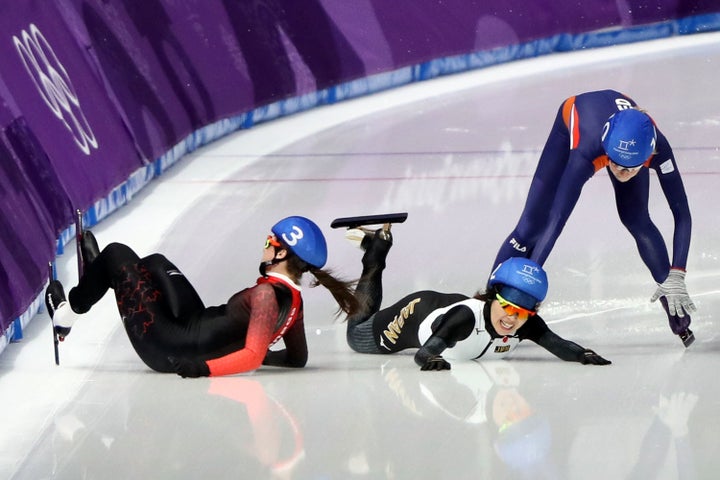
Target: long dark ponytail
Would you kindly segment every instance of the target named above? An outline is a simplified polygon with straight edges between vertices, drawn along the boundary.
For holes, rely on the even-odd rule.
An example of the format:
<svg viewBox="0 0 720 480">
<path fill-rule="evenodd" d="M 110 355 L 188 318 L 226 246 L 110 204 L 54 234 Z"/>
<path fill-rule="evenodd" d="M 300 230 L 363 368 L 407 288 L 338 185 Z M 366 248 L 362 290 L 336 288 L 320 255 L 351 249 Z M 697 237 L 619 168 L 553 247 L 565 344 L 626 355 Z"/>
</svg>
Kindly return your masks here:
<svg viewBox="0 0 720 480">
<path fill-rule="evenodd" d="M 309 286 L 314 287 L 321 285 L 329 291 L 339 306 L 338 314 L 344 311 L 347 315 L 351 315 L 360 311 L 360 304 L 354 294 L 354 287 L 357 281 L 349 281 L 342 279 L 336 277 L 331 270 L 316 268 L 309 265 L 293 254 L 290 254 L 287 260 L 288 271 L 291 277 L 298 282 L 304 272 L 309 272 L 316 278 Z"/>
</svg>

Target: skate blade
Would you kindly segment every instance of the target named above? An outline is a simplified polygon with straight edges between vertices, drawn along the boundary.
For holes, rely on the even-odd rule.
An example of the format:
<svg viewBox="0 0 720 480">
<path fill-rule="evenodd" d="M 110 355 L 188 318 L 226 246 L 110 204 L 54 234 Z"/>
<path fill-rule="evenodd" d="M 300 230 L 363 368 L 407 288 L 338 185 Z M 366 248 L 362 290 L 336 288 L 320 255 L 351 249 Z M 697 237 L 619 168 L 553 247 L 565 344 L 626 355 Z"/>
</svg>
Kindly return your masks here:
<svg viewBox="0 0 720 480">
<path fill-rule="evenodd" d="M 680 335 L 680 338 L 684 346 L 687 348 L 694 343 L 695 340 L 694 333 L 690 331 L 689 331 L 684 335 Z"/>
<path fill-rule="evenodd" d="M 379 225 L 389 223 L 402 223 L 406 220 L 408 215 L 407 212 L 384 214 L 337 218 L 331 222 L 331 228 L 353 228 L 370 225 Z"/>
</svg>

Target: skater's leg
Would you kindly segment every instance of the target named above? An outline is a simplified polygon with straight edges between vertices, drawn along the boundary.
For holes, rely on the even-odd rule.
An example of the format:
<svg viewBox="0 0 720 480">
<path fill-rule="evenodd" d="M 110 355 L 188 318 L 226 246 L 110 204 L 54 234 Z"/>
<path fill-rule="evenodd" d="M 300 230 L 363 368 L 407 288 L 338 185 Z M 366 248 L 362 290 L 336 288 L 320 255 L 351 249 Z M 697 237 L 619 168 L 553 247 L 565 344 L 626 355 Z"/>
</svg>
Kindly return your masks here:
<svg viewBox="0 0 720 480">
<path fill-rule="evenodd" d="M 188 317 L 192 314 L 205 308 L 203 302 L 194 288 L 182 272 L 162 254 L 154 254 L 140 260 L 140 265 L 145 267 L 150 273 L 157 288 L 163 296 L 163 300 L 169 309 L 170 317 L 177 320 Z"/>
<path fill-rule="evenodd" d="M 104 296 L 111 284 L 111 278 L 114 272 L 124 264 L 136 262 L 139 258 L 129 247 L 116 243 L 110 244 L 101 254 L 97 253 L 97 245 L 91 233 L 85 232 L 81 249 L 85 264 L 83 274 L 77 286 L 71 289 L 67 299 L 61 282 L 55 280 L 51 281 L 46 290 L 45 295 L 46 306 L 49 314 L 52 318 L 54 329 L 61 341 L 70 333 L 72 327 L 80 314 L 85 313 Z"/>
<path fill-rule="evenodd" d="M 648 206 L 649 190 L 649 174 L 646 169 L 642 169 L 637 175 L 627 182 L 620 182 L 611 174 L 610 178 L 616 194 L 616 205 L 621 221 L 634 238 L 642 260 L 650 271 L 653 278 L 658 284 L 663 283 L 666 279 L 671 266 L 668 251 L 661 233 L 651 219 Z M 666 313 L 670 327 L 673 333 L 679 336 L 684 345 L 688 347 L 694 340 L 694 335 L 689 328 L 691 321 L 691 316 L 686 313 L 683 317 L 670 312 L 666 297 L 660 297 L 661 304 Z"/>
<path fill-rule="evenodd" d="M 71 289 L 68 296 L 73 310 L 77 313 L 85 313 L 104 296 L 109 288 L 114 288 L 123 276 L 123 268 L 129 265 L 137 264 L 140 260 L 137 254 L 126 245 L 118 243 L 112 243 L 107 246 L 86 266 L 77 286 Z"/>
<path fill-rule="evenodd" d="M 134 350 L 146 365 L 152 369 L 161 372 L 174 372 L 169 356 L 181 356 L 194 350 L 198 333 L 189 327 L 189 322 L 198 317 L 182 310 L 182 301 L 176 296 L 178 292 L 171 290 L 173 275 L 167 273 L 164 267 L 170 265 L 163 256 L 155 254 L 133 263 L 123 265 L 115 276 L 111 280 L 119 313 L 122 318 L 123 325 Z M 175 297 L 175 306 L 171 307 L 168 303 L 168 295 Z M 174 316 L 171 308 L 182 314 L 180 318 Z M 201 302 L 196 303 L 190 299 L 192 304 L 202 306 Z"/>
<path fill-rule="evenodd" d="M 363 307 L 360 312 L 356 317 L 365 318 L 377 312 L 381 306 L 382 300 L 382 272 L 386 266 L 386 258 L 393 243 L 392 237 L 390 233 L 388 224 L 388 230 L 379 230 L 374 234 L 366 235 L 362 242 L 362 246 L 365 251 L 362 260 L 363 270 L 359 281 L 355 291 L 355 295 L 358 299 Z"/>
<path fill-rule="evenodd" d="M 558 110 L 553 126 L 542 152 L 531 183 L 522 213 L 513 231 L 509 234 L 497 253 L 491 272 L 501 263 L 509 258 L 518 256 L 530 258 L 537 243 L 549 223 L 551 208 L 554 202 L 570 158 L 568 147 L 570 139 L 563 115 L 563 105 Z"/>
<path fill-rule="evenodd" d="M 361 306 L 357 313 L 347 318 L 347 341 L 353 350 L 364 353 L 381 353 L 378 349 L 373 333 L 373 323 L 374 315 L 380 308 L 382 301 L 382 272 L 386 265 L 385 261 L 393 241 L 390 232 L 390 224 L 372 234 L 365 235 L 361 244 L 365 251 L 362 259 L 363 271 L 355 291 L 355 295 Z"/>
</svg>

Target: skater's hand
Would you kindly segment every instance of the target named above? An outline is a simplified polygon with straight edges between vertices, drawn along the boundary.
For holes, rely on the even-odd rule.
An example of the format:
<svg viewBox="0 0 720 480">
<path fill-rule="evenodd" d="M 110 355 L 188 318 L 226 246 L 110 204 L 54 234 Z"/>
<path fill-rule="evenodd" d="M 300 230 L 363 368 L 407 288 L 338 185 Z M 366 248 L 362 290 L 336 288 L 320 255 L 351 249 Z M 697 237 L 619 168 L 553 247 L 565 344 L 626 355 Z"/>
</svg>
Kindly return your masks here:
<svg viewBox="0 0 720 480">
<path fill-rule="evenodd" d="M 671 269 L 666 279 L 662 284 L 658 284 L 658 288 L 651 298 L 651 303 L 664 296 L 667 300 L 669 313 L 670 315 L 682 317 L 695 311 L 697 308 L 689 296 L 685 282 L 685 278 L 686 272 L 678 269 Z"/>
<path fill-rule="evenodd" d="M 433 371 L 447 370 L 451 370 L 451 364 L 447 361 L 440 355 L 435 355 L 428 358 L 425 363 L 421 367 L 421 371 L 428 371 L 435 370 Z"/>
<path fill-rule="evenodd" d="M 585 349 L 579 362 L 585 365 L 591 364 L 594 365 L 606 365 L 611 364 L 611 361 L 607 360 L 596 353 L 592 350 L 588 349 Z"/>
<path fill-rule="evenodd" d="M 211 375 L 207 364 L 203 361 L 196 361 L 185 358 L 168 357 L 175 373 L 184 378 L 195 378 Z"/>
</svg>

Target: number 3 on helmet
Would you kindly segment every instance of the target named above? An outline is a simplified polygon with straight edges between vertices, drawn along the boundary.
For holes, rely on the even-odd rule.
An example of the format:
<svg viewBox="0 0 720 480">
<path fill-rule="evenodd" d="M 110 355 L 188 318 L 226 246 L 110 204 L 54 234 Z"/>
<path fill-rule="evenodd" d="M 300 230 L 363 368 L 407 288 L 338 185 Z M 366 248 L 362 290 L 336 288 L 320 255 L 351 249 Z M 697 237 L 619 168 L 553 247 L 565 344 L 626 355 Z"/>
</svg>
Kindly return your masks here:
<svg viewBox="0 0 720 480">
<path fill-rule="evenodd" d="M 324 236 L 321 230 L 314 222 L 307 218 L 300 216 L 291 216 L 278 221 L 271 229 L 272 233 L 285 244 L 292 253 L 308 264 L 316 268 L 321 268 L 326 264 L 327 258 L 327 244 Z"/>
</svg>

